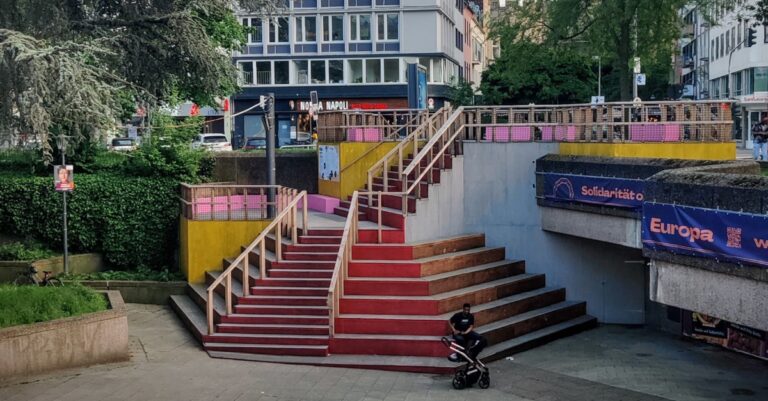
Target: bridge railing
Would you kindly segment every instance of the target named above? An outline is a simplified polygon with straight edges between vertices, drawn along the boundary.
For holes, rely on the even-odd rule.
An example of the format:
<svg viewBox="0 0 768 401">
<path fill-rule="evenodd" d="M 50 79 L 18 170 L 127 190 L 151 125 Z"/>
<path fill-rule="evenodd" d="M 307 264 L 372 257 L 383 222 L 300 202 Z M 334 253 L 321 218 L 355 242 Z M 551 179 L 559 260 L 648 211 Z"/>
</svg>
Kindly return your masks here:
<svg viewBox="0 0 768 401">
<path fill-rule="evenodd" d="M 281 186 L 257 185 L 204 184 L 198 185 L 193 185 L 182 183 L 180 190 L 180 199 L 182 206 L 182 215 L 189 220 L 207 220 L 211 221 L 234 220 L 260 220 L 268 218 L 268 210 L 270 206 L 274 206 L 276 213 L 281 212 L 287 204 L 295 198 L 296 194 L 294 189 Z M 275 199 L 269 202 L 268 195 L 270 188 L 275 190 Z"/>
<path fill-rule="evenodd" d="M 724 142 L 732 140 L 732 118 L 730 101 L 713 101 L 679 102 L 644 102 L 640 104 L 621 102 L 598 105 L 583 104 L 569 105 L 551 105 L 464 107 L 465 133 L 461 139 L 467 140 L 497 142 L 525 142 L 529 141 L 560 142 Z"/>
</svg>

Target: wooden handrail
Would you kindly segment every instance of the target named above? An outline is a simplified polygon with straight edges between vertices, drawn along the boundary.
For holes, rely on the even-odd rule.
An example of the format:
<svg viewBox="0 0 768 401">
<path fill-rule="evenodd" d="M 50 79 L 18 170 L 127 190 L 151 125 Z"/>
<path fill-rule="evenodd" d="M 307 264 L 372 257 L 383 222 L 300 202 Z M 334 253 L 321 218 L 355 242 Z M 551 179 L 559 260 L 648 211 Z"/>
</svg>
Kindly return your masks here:
<svg viewBox="0 0 768 401">
<path fill-rule="evenodd" d="M 214 315 L 213 294 L 218 285 L 225 281 L 225 292 L 226 314 L 232 314 L 232 290 L 231 283 L 233 271 L 242 263 L 243 271 L 242 285 L 243 289 L 243 296 L 248 296 L 250 291 L 249 276 L 249 254 L 259 245 L 259 257 L 260 279 L 266 279 L 265 238 L 271 231 L 275 229 L 275 251 L 277 262 L 283 258 L 281 252 L 283 232 L 283 220 L 288 219 L 285 223 L 287 232 L 289 232 L 293 243 L 297 243 L 297 208 L 299 201 L 303 201 L 303 230 L 308 230 L 307 203 L 307 192 L 302 190 L 299 194 L 296 189 L 282 188 L 281 193 L 281 199 L 291 194 L 293 198 L 289 203 L 284 199 L 279 202 L 283 204 L 279 213 L 256 238 L 207 288 L 207 314 L 208 334 L 214 334 Z"/>
<path fill-rule="evenodd" d="M 358 223 L 358 191 L 355 191 L 350 202 L 347 219 L 346 220 L 334 269 L 329 287 L 328 294 L 327 304 L 329 308 L 329 334 L 332 339 L 335 333 L 335 320 L 339 315 L 339 307 L 340 299 L 343 294 L 344 286 L 344 281 L 348 276 L 348 271 L 349 261 L 351 260 L 352 248 L 357 241 Z"/>
</svg>

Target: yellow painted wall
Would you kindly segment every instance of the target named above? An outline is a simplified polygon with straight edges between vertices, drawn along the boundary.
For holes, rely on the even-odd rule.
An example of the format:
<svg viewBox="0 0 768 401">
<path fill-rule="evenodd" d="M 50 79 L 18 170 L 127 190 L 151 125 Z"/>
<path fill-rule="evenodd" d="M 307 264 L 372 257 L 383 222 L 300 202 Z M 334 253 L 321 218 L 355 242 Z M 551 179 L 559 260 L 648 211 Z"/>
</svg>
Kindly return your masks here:
<svg viewBox="0 0 768 401">
<path fill-rule="evenodd" d="M 559 148 L 560 155 L 571 155 L 632 158 L 659 158 L 705 160 L 734 160 L 736 156 L 736 146 L 734 142 L 721 142 L 702 143 L 688 142 L 686 143 L 566 143 L 560 143 Z"/>
<path fill-rule="evenodd" d="M 182 216 L 180 223 L 180 267 L 190 283 L 203 283 L 205 279 L 205 272 L 209 270 L 222 270 L 222 259 L 239 256 L 242 247 L 250 244 L 263 230 L 269 224 L 271 220 L 243 221 L 200 221 L 188 220 Z"/>
<path fill-rule="evenodd" d="M 397 145 L 397 142 L 366 143 L 364 142 L 342 142 L 327 145 L 335 145 L 339 147 L 340 168 L 339 181 L 333 181 L 319 180 L 319 194 L 330 196 L 345 200 L 352 195 L 354 191 L 363 188 L 366 183 L 368 169 L 380 160 L 383 156 Z M 364 157 L 359 158 L 364 154 L 370 150 Z"/>
</svg>

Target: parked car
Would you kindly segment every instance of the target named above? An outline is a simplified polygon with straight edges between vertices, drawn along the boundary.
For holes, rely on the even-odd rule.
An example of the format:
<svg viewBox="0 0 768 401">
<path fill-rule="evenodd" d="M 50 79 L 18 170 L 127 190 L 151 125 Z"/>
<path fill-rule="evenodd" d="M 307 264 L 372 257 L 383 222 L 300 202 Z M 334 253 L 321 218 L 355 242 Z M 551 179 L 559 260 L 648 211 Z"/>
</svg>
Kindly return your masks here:
<svg viewBox="0 0 768 401">
<path fill-rule="evenodd" d="M 253 138 L 247 138 L 245 145 L 243 146 L 243 150 L 245 151 L 261 149 L 266 149 L 267 144 L 266 143 L 266 138 L 257 138 L 251 137 Z"/>
<path fill-rule="evenodd" d="M 213 151 L 232 151 L 232 146 L 224 134 L 200 134 L 192 144 L 193 148 L 204 148 Z"/>
<path fill-rule="evenodd" d="M 136 141 L 132 138 L 113 138 L 110 145 L 109 149 L 113 151 L 126 152 L 132 151 L 137 148 Z"/>
</svg>

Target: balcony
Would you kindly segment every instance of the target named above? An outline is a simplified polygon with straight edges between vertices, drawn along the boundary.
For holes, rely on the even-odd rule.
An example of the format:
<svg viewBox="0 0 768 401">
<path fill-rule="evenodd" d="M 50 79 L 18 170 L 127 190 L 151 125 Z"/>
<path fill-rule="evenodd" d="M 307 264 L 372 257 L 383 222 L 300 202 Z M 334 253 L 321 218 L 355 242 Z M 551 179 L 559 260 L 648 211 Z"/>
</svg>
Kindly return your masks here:
<svg viewBox="0 0 768 401">
<path fill-rule="evenodd" d="M 693 37 L 694 33 L 694 28 L 692 24 L 688 24 L 686 25 L 685 25 L 682 31 L 682 35 L 685 37 Z"/>
</svg>

